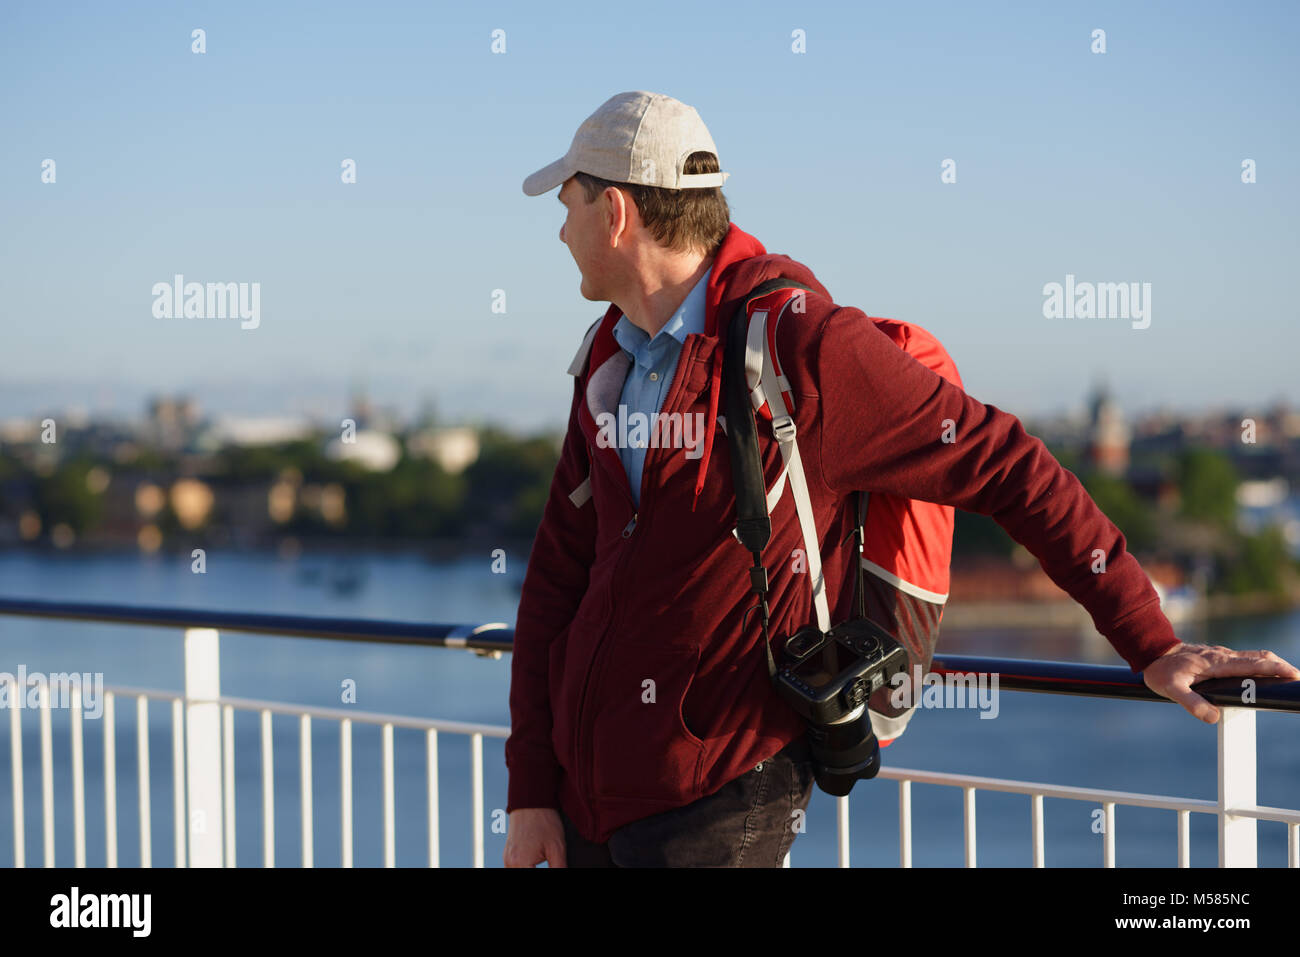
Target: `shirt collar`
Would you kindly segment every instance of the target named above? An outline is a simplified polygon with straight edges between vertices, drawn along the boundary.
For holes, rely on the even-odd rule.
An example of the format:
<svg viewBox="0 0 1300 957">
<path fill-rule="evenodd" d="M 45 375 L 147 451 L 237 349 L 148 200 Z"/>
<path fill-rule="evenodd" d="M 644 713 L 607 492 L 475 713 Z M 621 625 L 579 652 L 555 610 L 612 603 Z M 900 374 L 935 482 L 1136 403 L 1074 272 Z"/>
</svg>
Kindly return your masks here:
<svg viewBox="0 0 1300 957">
<path fill-rule="evenodd" d="M 642 330 L 631 322 L 626 315 L 622 315 L 612 330 L 616 340 L 624 350 L 635 355 L 636 351 L 647 343 L 658 344 L 662 335 L 670 336 L 683 345 L 688 334 L 704 334 L 706 317 L 705 296 L 712 267 L 710 267 L 688 294 L 682 304 L 659 331 L 653 340 Z"/>
</svg>

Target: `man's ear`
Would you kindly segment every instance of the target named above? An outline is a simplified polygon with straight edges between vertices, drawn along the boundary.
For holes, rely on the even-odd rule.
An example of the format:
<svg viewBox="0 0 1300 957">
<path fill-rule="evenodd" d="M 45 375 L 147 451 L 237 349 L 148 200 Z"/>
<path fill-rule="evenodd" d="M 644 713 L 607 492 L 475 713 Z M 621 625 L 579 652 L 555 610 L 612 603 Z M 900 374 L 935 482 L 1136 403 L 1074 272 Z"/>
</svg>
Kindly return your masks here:
<svg viewBox="0 0 1300 957">
<path fill-rule="evenodd" d="M 606 204 L 606 208 L 602 211 L 607 227 L 607 235 L 613 248 L 617 248 L 619 238 L 627 232 L 631 225 L 630 219 L 631 215 L 628 197 L 616 187 L 610 185 L 602 194 L 601 201 Z"/>
</svg>

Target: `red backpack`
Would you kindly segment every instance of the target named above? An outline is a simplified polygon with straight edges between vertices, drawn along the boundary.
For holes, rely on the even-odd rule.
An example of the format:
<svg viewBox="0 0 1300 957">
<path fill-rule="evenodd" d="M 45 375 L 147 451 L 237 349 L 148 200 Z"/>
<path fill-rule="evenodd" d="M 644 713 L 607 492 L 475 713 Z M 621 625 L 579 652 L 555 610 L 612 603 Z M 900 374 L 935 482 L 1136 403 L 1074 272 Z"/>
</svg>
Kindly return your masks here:
<svg viewBox="0 0 1300 957">
<path fill-rule="evenodd" d="M 866 616 L 893 634 L 909 653 L 909 675 L 918 664 L 927 673 L 935 651 L 941 618 L 948 594 L 954 523 L 954 507 L 874 493 L 866 504 L 861 557 Z M 803 529 L 810 581 L 821 579 L 817 534 L 812 522 L 792 418 L 793 395 L 775 350 L 777 324 L 788 311 L 802 312 L 798 306 L 806 288 L 785 279 L 773 279 L 751 292 L 746 301 L 748 328 L 745 362 L 746 384 L 758 420 L 780 445 L 786 468 L 765 498 L 769 515 L 785 496 L 788 485 Z M 918 325 L 867 316 L 904 351 L 958 387 L 963 387 L 952 359 L 934 336 Z M 894 707 L 890 700 L 891 687 L 879 688 L 868 703 L 872 725 L 882 746 L 901 735 L 915 710 Z M 814 588 L 814 603 L 822 630 L 831 627 L 825 593 Z"/>
</svg>

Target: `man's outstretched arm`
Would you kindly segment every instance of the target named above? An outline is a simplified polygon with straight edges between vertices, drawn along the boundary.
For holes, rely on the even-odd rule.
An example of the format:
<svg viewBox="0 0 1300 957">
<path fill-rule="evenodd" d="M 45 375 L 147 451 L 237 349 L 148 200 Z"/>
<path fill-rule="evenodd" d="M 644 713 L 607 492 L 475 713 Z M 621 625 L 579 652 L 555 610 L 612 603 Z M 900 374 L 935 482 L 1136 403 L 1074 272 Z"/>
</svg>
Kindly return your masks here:
<svg viewBox="0 0 1300 957">
<path fill-rule="evenodd" d="M 811 331 L 806 324 L 796 345 L 813 368 L 823 421 L 820 461 L 823 482 L 837 494 L 862 489 L 950 505 L 991 517 L 1036 557 L 1050 578 L 1088 610 L 1096 627 L 1155 692 L 1183 705 L 1192 714 L 1213 724 L 1218 710 L 1189 689 L 1191 684 L 1209 677 L 1248 675 L 1300 678 L 1300 671 L 1273 654 L 1186 645 L 1178 640 L 1150 581 L 1127 549 L 1123 534 L 1098 508 L 1075 475 L 1060 465 L 1039 439 L 1028 434 L 1015 416 L 980 402 L 900 350 L 858 309 L 836 307 Z"/>
</svg>

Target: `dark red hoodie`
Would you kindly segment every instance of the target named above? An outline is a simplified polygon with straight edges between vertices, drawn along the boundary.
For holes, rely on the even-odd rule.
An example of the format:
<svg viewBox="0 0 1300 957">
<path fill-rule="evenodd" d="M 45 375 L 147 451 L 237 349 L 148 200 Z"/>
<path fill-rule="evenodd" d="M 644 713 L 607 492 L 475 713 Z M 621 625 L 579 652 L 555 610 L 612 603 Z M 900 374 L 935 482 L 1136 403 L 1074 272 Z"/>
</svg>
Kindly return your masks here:
<svg viewBox="0 0 1300 957">
<path fill-rule="evenodd" d="M 797 438 L 815 514 L 833 620 L 848 617 L 851 594 L 848 494 L 859 489 L 943 504 L 990 516 L 1039 559 L 1047 575 L 1089 611 L 1097 628 L 1137 672 L 1178 642 L 1154 589 L 1115 528 L 1079 483 L 1014 416 L 981 402 L 905 353 L 859 309 L 837 306 L 808 268 L 784 255 L 768 255 L 758 240 L 732 225 L 715 259 L 707 286 L 705 333 L 688 335 L 661 412 L 702 413 L 708 426 L 703 449 L 648 448 L 638 511 L 617 449 L 598 442 L 597 415 L 616 410 L 629 361 L 610 331 L 622 313 L 613 305 L 589 335 L 586 362 L 580 350 L 567 435 L 528 565 L 517 618 L 510 697 L 512 732 L 504 748 L 509 775 L 508 809 L 561 806 L 588 840 L 603 842 L 624 823 L 689 803 L 718 789 L 804 733 L 804 723 L 770 687 L 756 614 L 740 622 L 754 601 L 749 589 L 750 556 L 734 537 L 734 498 L 726 435 L 717 425 L 722 356 L 728 321 L 747 291 L 778 275 L 812 286 L 803 315 L 788 310 L 778 326 L 776 350 L 794 395 Z M 764 555 L 770 576 L 772 641 L 815 619 L 808 577 L 791 557 L 804 543 L 788 491 L 773 511 L 773 537 Z M 781 458 L 767 426 L 759 425 L 760 451 L 769 488 L 780 474 Z M 1094 573 L 1096 549 L 1105 554 L 1105 572 Z"/>
</svg>

